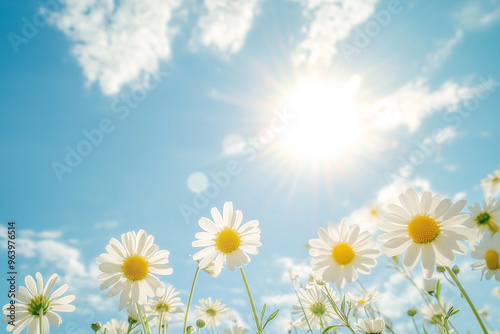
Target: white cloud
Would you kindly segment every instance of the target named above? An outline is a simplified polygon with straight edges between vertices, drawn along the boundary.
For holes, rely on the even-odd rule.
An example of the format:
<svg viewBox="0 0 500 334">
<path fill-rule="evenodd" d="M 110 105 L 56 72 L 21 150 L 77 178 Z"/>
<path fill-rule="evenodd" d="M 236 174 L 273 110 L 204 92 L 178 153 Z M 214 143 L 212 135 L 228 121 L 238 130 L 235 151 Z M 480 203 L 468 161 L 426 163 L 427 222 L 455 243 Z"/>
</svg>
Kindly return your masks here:
<svg viewBox="0 0 500 334">
<path fill-rule="evenodd" d="M 446 41 L 440 43 L 440 48 L 436 52 L 428 54 L 426 58 L 426 63 L 423 68 L 423 72 L 429 72 L 434 70 L 440 67 L 443 63 L 451 54 L 453 47 L 462 39 L 463 35 L 462 30 L 458 29 L 455 34 L 452 38 Z"/>
<path fill-rule="evenodd" d="M 452 201 L 453 199 L 453 203 L 454 202 L 464 199 L 467 195 L 468 194 L 464 191 L 460 192 L 459 192 L 454 195 Z"/>
<path fill-rule="evenodd" d="M 201 46 L 210 48 L 217 54 L 226 57 L 232 54 L 239 52 L 244 45 L 246 37 L 252 26 L 255 17 L 259 12 L 259 6 L 260 0 L 205 0 L 204 5 L 205 14 L 199 17 L 190 42 L 192 48 L 196 51 Z"/>
<path fill-rule="evenodd" d="M 73 54 L 82 68 L 88 83 L 98 82 L 104 94 L 108 95 L 118 93 L 124 85 L 138 86 L 151 75 L 158 71 L 159 61 L 167 59 L 172 55 L 170 46 L 175 30 L 169 26 L 172 15 L 172 11 L 179 6 L 179 0 L 145 0 L 141 1 L 127 0 L 117 2 L 110 0 L 105 1 L 89 0 L 60 0 L 64 7 L 60 12 L 54 14 L 51 18 L 52 23 L 66 35 L 73 42 L 72 49 Z"/>
<path fill-rule="evenodd" d="M 456 111 L 460 102 L 471 98 L 476 90 L 476 87 L 461 85 L 451 80 L 446 81 L 437 89 L 432 92 L 425 78 L 419 78 L 410 82 L 395 92 L 388 96 L 376 101 L 372 108 L 365 112 L 365 116 L 370 119 L 371 123 L 376 127 L 384 129 L 392 129 L 401 126 L 406 126 L 411 132 L 415 131 L 421 124 L 422 120 L 438 110 Z"/>
<path fill-rule="evenodd" d="M 457 133 L 454 127 L 449 126 L 440 130 L 440 131 L 436 137 L 436 142 L 439 144 L 449 142 L 456 138 L 457 134 Z"/>
<path fill-rule="evenodd" d="M 278 307 L 285 306 L 290 307 L 298 303 L 298 301 L 297 297 L 295 293 L 289 293 L 285 294 L 281 294 L 265 295 L 260 297 L 260 302 L 263 304 L 272 305 Z"/>
<path fill-rule="evenodd" d="M 104 229 L 102 228 L 108 229 L 112 229 L 118 226 L 119 224 L 119 222 L 114 220 L 109 220 L 98 223 L 97 222 L 94 226 L 95 229 Z"/>
<path fill-rule="evenodd" d="M 309 63 L 310 64 L 318 63 L 329 64 L 332 58 L 337 52 L 337 44 L 348 36 L 352 29 L 369 18 L 373 13 L 377 0 L 340 0 L 336 1 L 324 0 L 300 0 L 303 6 L 304 16 L 307 18 L 312 17 L 307 27 L 303 28 L 307 36 L 300 43 L 292 57 L 295 64 Z"/>
<path fill-rule="evenodd" d="M 308 263 L 298 262 L 291 258 L 287 257 L 282 257 L 276 260 L 276 264 L 283 268 L 283 273 L 281 278 L 281 282 L 284 283 L 291 284 L 290 275 L 293 277 L 298 276 L 298 279 L 308 281 L 311 276 L 314 276 L 312 269 Z"/>
<path fill-rule="evenodd" d="M 417 289 L 408 283 L 400 273 L 397 273 L 390 276 L 387 281 L 383 285 L 384 289 L 382 291 L 381 297 L 378 303 L 379 308 L 381 309 L 384 315 L 390 318 L 399 318 L 404 314 L 412 307 L 418 307 L 422 302 L 421 297 Z"/>
<path fill-rule="evenodd" d="M 453 16 L 463 27 L 471 29 L 481 28 L 495 23 L 500 20 L 500 4 L 496 1 L 481 1 L 470 1 L 461 8 L 461 9 L 453 14 Z"/>
</svg>

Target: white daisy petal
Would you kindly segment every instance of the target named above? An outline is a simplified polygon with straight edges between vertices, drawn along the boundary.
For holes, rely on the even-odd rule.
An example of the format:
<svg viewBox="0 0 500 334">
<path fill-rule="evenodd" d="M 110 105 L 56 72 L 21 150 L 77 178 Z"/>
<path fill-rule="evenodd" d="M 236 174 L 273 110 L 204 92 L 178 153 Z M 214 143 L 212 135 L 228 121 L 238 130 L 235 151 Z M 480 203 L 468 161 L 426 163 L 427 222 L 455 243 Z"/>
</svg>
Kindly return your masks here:
<svg viewBox="0 0 500 334">
<path fill-rule="evenodd" d="M 230 270 L 234 270 L 234 267 L 239 267 L 248 263 L 250 259 L 247 254 L 258 254 L 257 247 L 261 246 L 260 239 L 260 231 L 257 220 L 253 220 L 241 225 L 243 215 L 240 210 L 233 211 L 233 206 L 231 202 L 225 202 L 222 217 L 217 209 L 212 207 L 211 211 L 215 224 L 205 218 L 200 219 L 199 224 L 206 231 L 195 233 L 196 240 L 192 242 L 192 247 L 205 247 L 193 255 L 193 259 L 199 261 L 198 266 L 202 269 L 206 269 L 213 266 L 210 270 L 214 275 L 218 275 L 222 269 L 225 262 Z"/>
<path fill-rule="evenodd" d="M 425 277 L 430 278 L 437 263 L 442 265 L 449 264 L 455 258 L 455 254 L 463 254 L 467 252 L 467 247 L 459 241 L 468 241 L 472 238 L 470 230 L 462 224 L 467 220 L 467 215 L 460 213 L 466 202 L 461 200 L 453 205 L 450 199 L 445 199 L 440 195 L 433 195 L 429 192 L 425 192 L 420 198 L 414 189 L 409 189 L 399 196 L 402 208 L 395 205 L 387 206 L 393 212 L 382 216 L 388 221 L 379 224 L 379 228 L 386 232 L 378 237 L 379 241 L 383 242 L 382 249 L 388 256 L 394 256 L 405 252 L 403 263 L 408 270 L 413 269 L 420 258 Z"/>
<path fill-rule="evenodd" d="M 159 250 L 158 245 L 154 244 L 154 237 L 142 229 L 137 232 L 133 231 L 125 233 L 121 235 L 121 243 L 113 237 L 106 248 L 109 254 L 102 254 L 98 259 L 99 269 L 104 273 L 98 276 L 98 280 L 103 282 L 100 287 L 102 290 L 109 289 L 107 295 L 111 297 L 120 293 L 120 308 L 123 309 L 130 300 L 134 303 L 144 304 L 148 296 L 153 297 L 160 287 L 158 278 L 154 275 L 169 275 L 173 272 L 172 268 L 166 265 L 170 253 L 166 250 Z"/>
</svg>

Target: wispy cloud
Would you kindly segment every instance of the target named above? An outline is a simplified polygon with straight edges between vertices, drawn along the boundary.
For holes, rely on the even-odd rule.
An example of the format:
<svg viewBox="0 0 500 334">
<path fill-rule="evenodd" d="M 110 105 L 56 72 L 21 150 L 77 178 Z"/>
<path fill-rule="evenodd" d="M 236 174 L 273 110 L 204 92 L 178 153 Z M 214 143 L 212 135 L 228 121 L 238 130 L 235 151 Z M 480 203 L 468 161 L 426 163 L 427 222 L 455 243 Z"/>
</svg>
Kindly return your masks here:
<svg viewBox="0 0 500 334">
<path fill-rule="evenodd" d="M 500 3 L 497 1 L 470 1 L 461 7 L 462 8 L 453 14 L 453 17 L 465 28 L 473 29 L 482 28 L 490 25 L 500 21 Z"/>
<path fill-rule="evenodd" d="M 332 58 L 338 51 L 337 44 L 348 36 L 353 28 L 365 21 L 373 14 L 377 0 L 342 0 L 338 1 L 318 0 L 300 0 L 303 7 L 304 16 L 310 19 L 308 25 L 303 28 L 306 36 L 300 43 L 297 49 L 292 56 L 294 64 L 312 64 L 316 63 L 329 64 Z"/>
<path fill-rule="evenodd" d="M 402 87 L 393 93 L 375 102 L 372 108 L 367 111 L 366 115 L 374 126 L 383 129 L 392 129 L 401 126 L 405 126 L 412 132 L 419 128 L 423 119 L 440 110 L 454 111 L 458 108 L 459 103 L 472 97 L 477 88 L 467 85 L 463 85 L 451 80 L 445 82 L 438 88 L 432 91 L 425 78 L 417 78 Z"/>
<path fill-rule="evenodd" d="M 458 42 L 462 40 L 463 34 L 462 30 L 458 29 L 455 34 L 451 39 L 444 41 L 440 41 L 438 50 L 427 55 L 426 59 L 426 63 L 423 67 L 423 72 L 431 72 L 439 68 L 443 64 L 446 59 L 448 59 L 451 54 L 453 49 Z"/>
<path fill-rule="evenodd" d="M 204 5 L 204 14 L 199 17 L 190 42 L 191 47 L 196 51 L 201 47 L 206 47 L 212 50 L 216 54 L 223 57 L 227 57 L 232 54 L 239 52 L 242 48 L 245 42 L 246 37 L 252 27 L 255 17 L 259 12 L 259 8 L 260 0 L 205 0 Z"/>
<path fill-rule="evenodd" d="M 119 222 L 115 220 L 105 220 L 107 221 L 100 222 L 95 224 L 94 227 L 96 229 L 112 229 L 118 226 L 119 224 Z"/>
<path fill-rule="evenodd" d="M 152 74 L 158 71 L 159 61 L 168 59 L 172 53 L 170 47 L 175 30 L 169 25 L 172 17 L 172 12 L 181 3 L 177 0 L 145 0 L 141 1 L 127 0 L 117 2 L 113 1 L 73 0 L 61 0 L 63 9 L 51 17 L 52 23 L 59 29 L 73 42 L 71 51 L 82 68 L 88 84 L 98 82 L 103 93 L 108 95 L 118 93 L 124 85 L 137 86 Z"/>
</svg>

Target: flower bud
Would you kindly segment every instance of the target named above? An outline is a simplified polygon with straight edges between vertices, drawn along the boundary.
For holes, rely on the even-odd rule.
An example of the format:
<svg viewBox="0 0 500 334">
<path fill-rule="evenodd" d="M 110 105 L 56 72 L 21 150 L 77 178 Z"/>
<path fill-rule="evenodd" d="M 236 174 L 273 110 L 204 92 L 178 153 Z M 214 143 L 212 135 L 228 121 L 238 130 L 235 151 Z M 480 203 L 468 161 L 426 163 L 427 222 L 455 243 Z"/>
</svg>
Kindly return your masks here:
<svg viewBox="0 0 500 334">
<path fill-rule="evenodd" d="M 445 271 L 445 268 L 441 266 L 437 266 L 437 272 L 442 273 Z"/>
<path fill-rule="evenodd" d="M 195 331 L 195 330 L 194 326 L 188 326 L 187 329 L 186 328 L 188 334 L 189 334 Z"/>
<path fill-rule="evenodd" d="M 407 313 L 409 316 L 413 317 L 417 312 L 418 311 L 414 308 L 412 308 L 408 310 Z"/>
<path fill-rule="evenodd" d="M 456 264 L 452 269 L 453 272 L 456 276 L 460 271 L 460 270 L 458 266 Z"/>
<path fill-rule="evenodd" d="M 205 321 L 201 320 L 203 319 L 198 319 L 196 322 L 196 326 L 199 328 L 204 328 L 205 326 Z"/>
<path fill-rule="evenodd" d="M 94 322 L 96 323 L 92 323 L 91 326 L 92 330 L 97 331 L 99 331 L 100 330 L 102 326 L 100 322 Z"/>
</svg>

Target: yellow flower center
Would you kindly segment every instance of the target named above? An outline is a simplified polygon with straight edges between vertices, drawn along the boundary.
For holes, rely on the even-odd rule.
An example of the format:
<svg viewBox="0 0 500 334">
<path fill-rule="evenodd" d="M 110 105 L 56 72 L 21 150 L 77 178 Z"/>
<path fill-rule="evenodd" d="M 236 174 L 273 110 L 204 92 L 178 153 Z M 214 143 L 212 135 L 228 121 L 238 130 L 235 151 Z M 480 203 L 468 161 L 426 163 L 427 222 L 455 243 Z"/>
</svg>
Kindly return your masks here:
<svg viewBox="0 0 500 334">
<path fill-rule="evenodd" d="M 163 312 L 166 313 L 170 311 L 170 306 L 168 304 L 164 303 L 158 303 L 156 306 L 155 311 L 159 313 Z"/>
<path fill-rule="evenodd" d="M 495 270 L 500 269 L 499 260 L 499 254 L 497 251 L 489 249 L 485 254 L 485 259 L 487 267 L 490 270 Z"/>
<path fill-rule="evenodd" d="M 365 303 L 366 302 L 362 299 L 358 301 L 359 304 L 364 305 Z"/>
<path fill-rule="evenodd" d="M 408 226 L 408 233 L 415 243 L 423 244 L 431 242 L 435 240 L 439 234 L 440 230 L 437 221 L 429 217 L 425 216 L 417 216 L 411 220 Z"/>
<path fill-rule="evenodd" d="M 326 311 L 326 307 L 323 303 L 319 302 L 317 302 L 315 303 L 310 305 L 310 309 L 311 313 L 318 317 L 321 317 Z"/>
<path fill-rule="evenodd" d="M 378 216 L 378 214 L 377 210 L 373 209 L 370 211 L 370 214 L 373 216 Z"/>
<path fill-rule="evenodd" d="M 338 243 L 332 250 L 332 256 L 335 261 L 339 264 L 341 265 L 345 265 L 351 262 L 353 259 L 355 255 L 354 251 L 353 251 L 352 247 L 345 243 Z"/>
<path fill-rule="evenodd" d="M 140 256 L 135 255 L 126 259 L 123 263 L 122 268 L 122 272 L 125 277 L 130 280 L 136 281 L 144 279 L 147 275 L 149 271 L 149 264 L 144 258 Z"/>
<path fill-rule="evenodd" d="M 210 308 L 206 310 L 206 314 L 212 317 L 213 317 L 217 314 L 216 310 L 215 310 L 211 308 Z"/>
<path fill-rule="evenodd" d="M 479 226 L 481 226 L 485 224 L 489 227 L 490 230 L 494 235 L 497 231 L 498 233 L 498 225 L 494 223 L 491 219 L 492 218 L 490 214 L 487 212 L 481 212 L 475 219 L 475 220 Z"/>
<path fill-rule="evenodd" d="M 223 253 L 227 254 L 237 250 L 241 243 L 241 239 L 237 232 L 231 229 L 227 228 L 220 232 L 216 239 L 216 249 Z"/>
<path fill-rule="evenodd" d="M 42 294 L 38 295 L 31 298 L 30 302 L 26 305 L 28 313 L 34 316 L 39 317 L 47 314 L 47 312 L 51 309 L 49 300 Z"/>
</svg>

